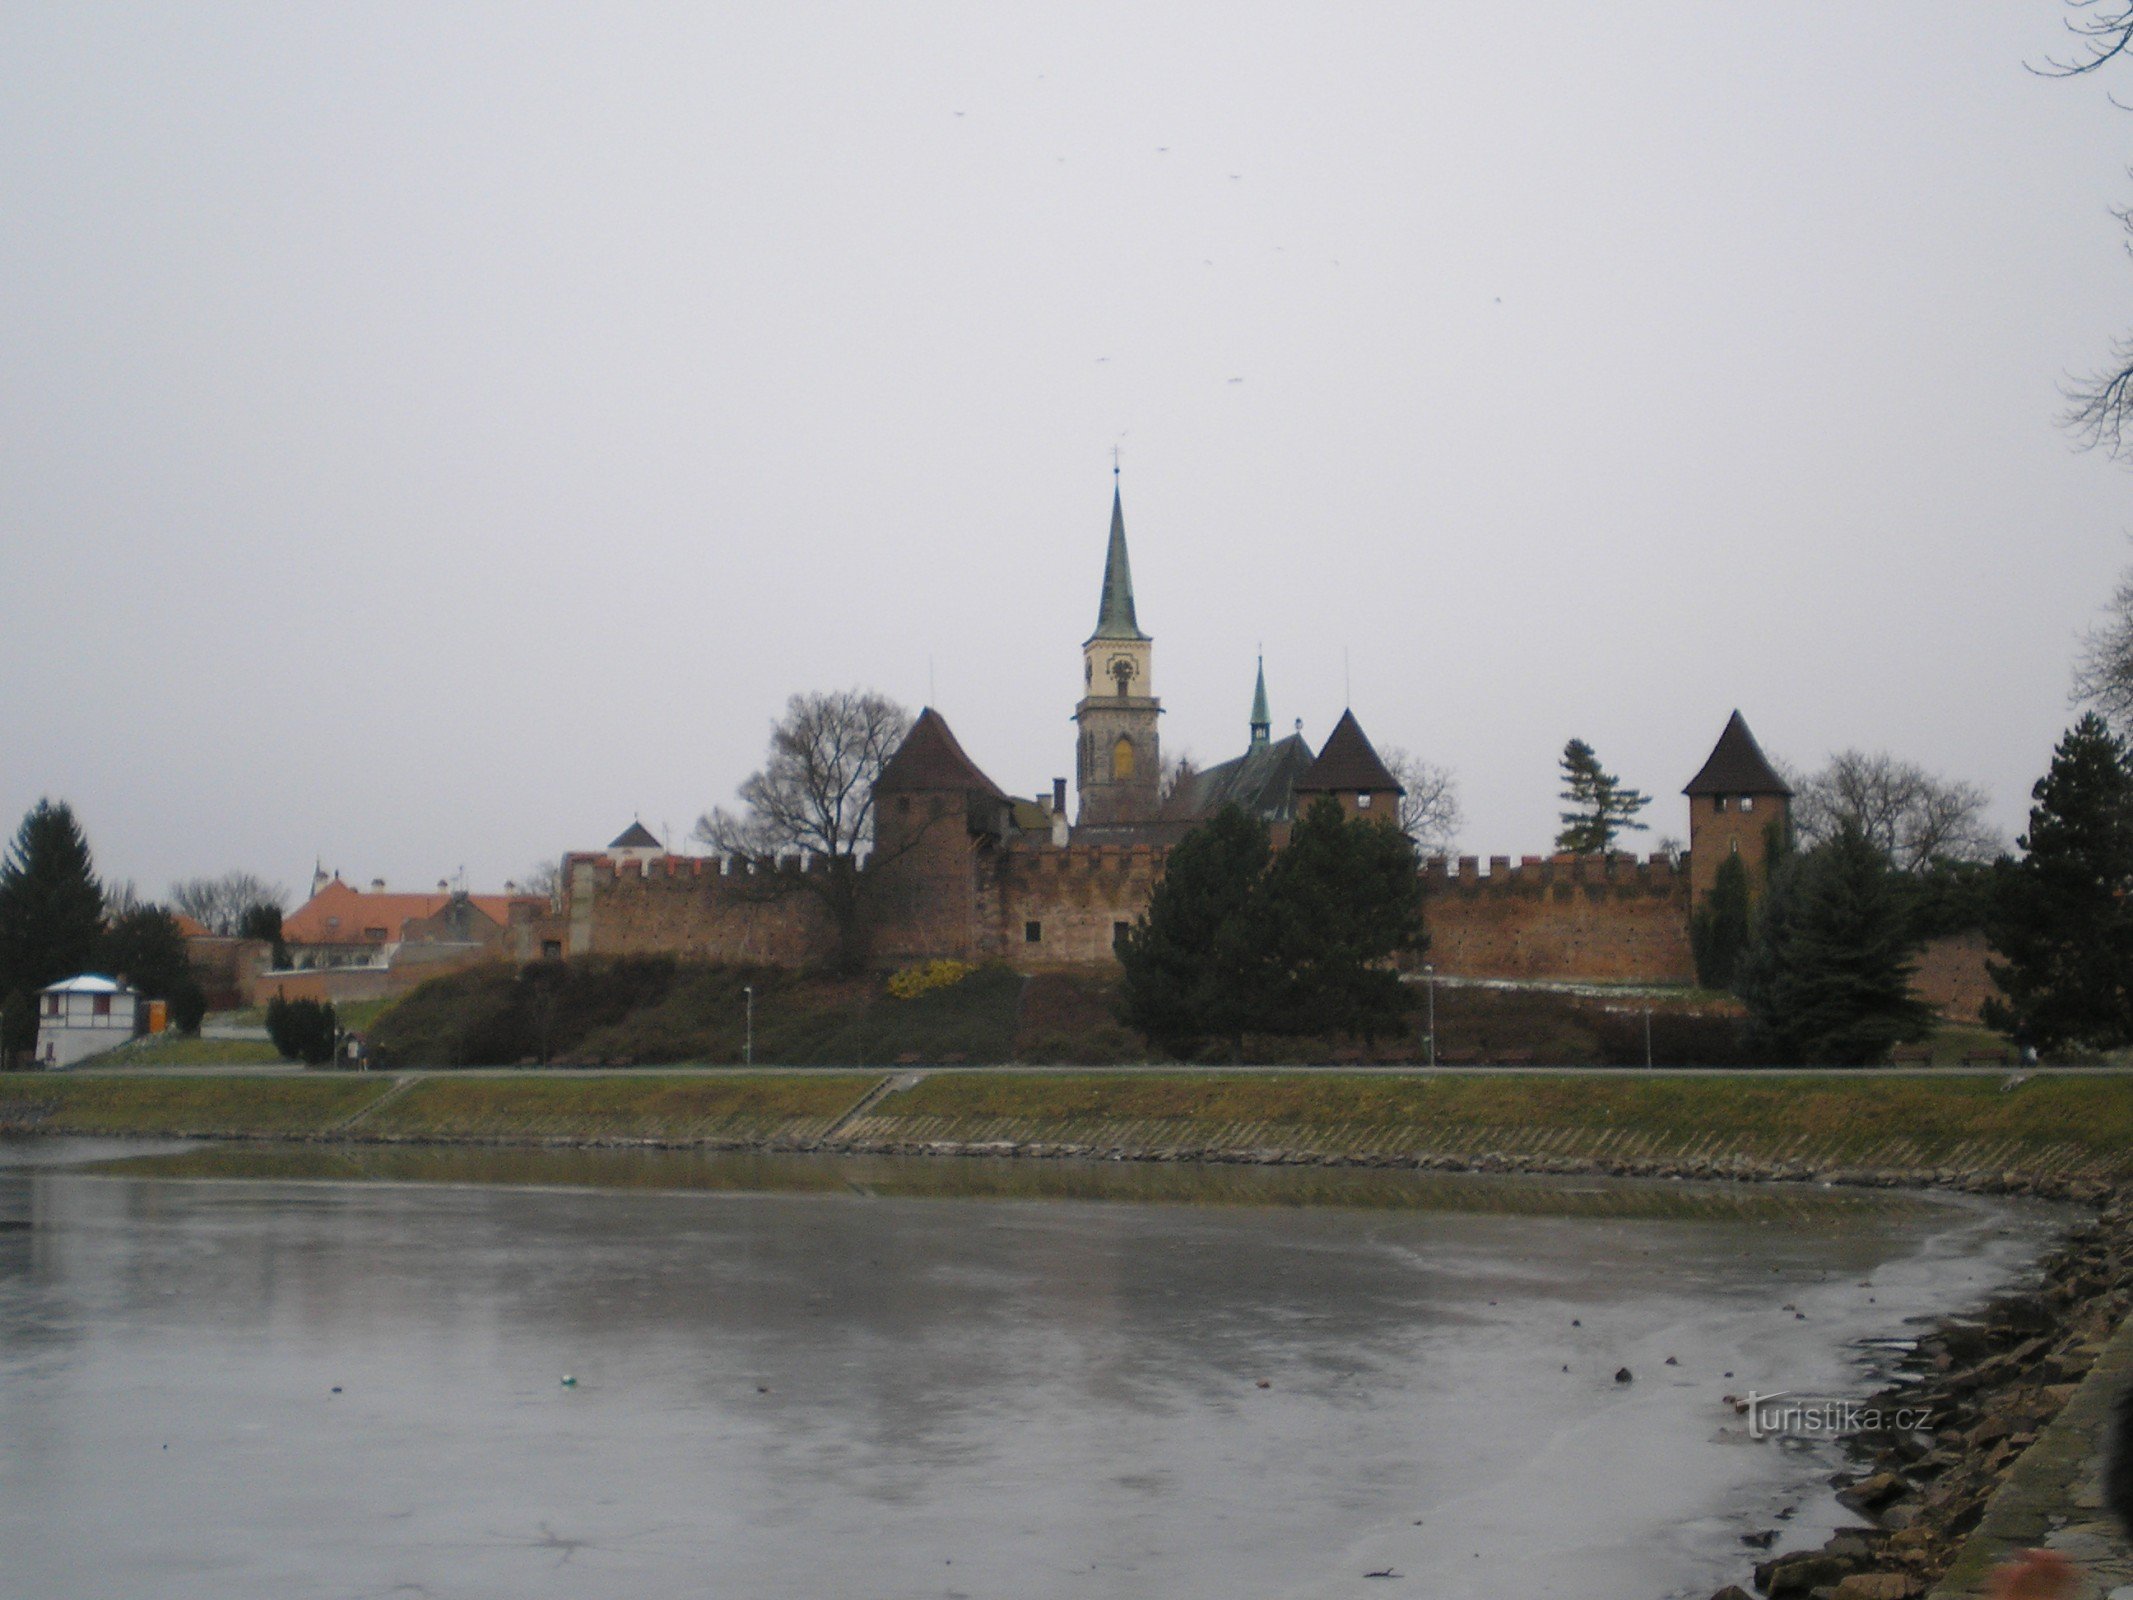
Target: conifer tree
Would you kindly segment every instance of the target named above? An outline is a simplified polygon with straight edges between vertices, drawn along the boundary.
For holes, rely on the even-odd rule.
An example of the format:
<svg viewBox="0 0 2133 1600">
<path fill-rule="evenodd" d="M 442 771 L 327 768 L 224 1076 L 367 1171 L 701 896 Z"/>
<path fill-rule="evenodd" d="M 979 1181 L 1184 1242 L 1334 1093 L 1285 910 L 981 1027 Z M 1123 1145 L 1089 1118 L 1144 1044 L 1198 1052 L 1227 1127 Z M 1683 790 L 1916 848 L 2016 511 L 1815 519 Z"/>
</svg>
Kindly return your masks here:
<svg viewBox="0 0 2133 1600">
<path fill-rule="evenodd" d="M 1996 862 L 1986 917 L 1987 942 L 2001 961 L 1988 968 L 2006 998 L 1986 1002 L 1983 1020 L 2043 1049 L 2067 1045 L 2106 1048 L 2133 1042 L 2133 774 L 2126 747 L 2099 716 L 2090 712 L 2060 740 L 2048 772 L 2034 787 L 2028 832 L 2018 842 L 2023 858 Z"/>
<path fill-rule="evenodd" d="M 1230 804 L 1187 834 L 1171 852 L 1145 914 L 1121 941 L 1118 953 L 1125 970 L 1123 1005 L 1125 1020 L 1172 1054 L 1190 1058 L 1212 1040 L 1227 1042 L 1233 1057 L 1241 1054 L 1243 1035 L 1264 1021 L 1272 972 L 1258 905 L 1271 854 L 1267 824 Z"/>
<path fill-rule="evenodd" d="M 1350 819 L 1331 796 L 1322 796 L 1311 803 L 1267 873 L 1264 919 L 1278 977 L 1268 1031 L 1297 1035 L 1352 1034 L 1371 1041 L 1382 1031 L 1398 1031 L 1415 1002 L 1391 963 L 1396 956 L 1417 951 L 1426 944 L 1413 844 L 1401 830 L 1366 819 Z"/>
<path fill-rule="evenodd" d="M 1563 827 L 1556 840 L 1556 850 L 1578 854 L 1602 854 L 1610 850 L 1618 833 L 1625 830 L 1645 830 L 1649 825 L 1634 819 L 1649 802 L 1648 795 L 1622 785 L 1616 776 L 1603 770 L 1591 745 L 1576 737 L 1567 742 L 1560 760 L 1564 783 L 1560 798 L 1570 807 L 1559 814 Z"/>
<path fill-rule="evenodd" d="M 169 1000 L 191 979 L 191 969 L 184 935 L 168 910 L 153 904 L 137 906 L 112 918 L 98 941 L 97 965 L 101 971 L 123 978 L 148 997 Z"/>
<path fill-rule="evenodd" d="M 1815 1066 L 1870 1065 L 1884 1061 L 1893 1045 L 1926 1037 L 1933 1015 L 1910 991 L 1911 956 L 1916 940 L 1907 898 L 1884 854 L 1848 821 L 1828 842 L 1788 860 L 1774 875 L 1762 902 L 1755 938 L 1736 975 L 1736 988 L 1749 1010 L 1752 1037 L 1769 1057 L 1781 1063 Z"/>
<path fill-rule="evenodd" d="M 0 863 L 0 996 L 17 991 L 31 992 L 87 969 L 95 957 L 102 929 L 103 891 L 95 874 L 89 846 L 67 804 L 41 800 L 23 818 L 4 863 Z"/>
<path fill-rule="evenodd" d="M 1697 910 L 1691 924 L 1692 951 L 1699 985 L 1712 990 L 1730 990 L 1751 939 L 1749 880 L 1745 866 L 1738 854 L 1725 857 L 1718 870 L 1711 890 Z"/>
</svg>

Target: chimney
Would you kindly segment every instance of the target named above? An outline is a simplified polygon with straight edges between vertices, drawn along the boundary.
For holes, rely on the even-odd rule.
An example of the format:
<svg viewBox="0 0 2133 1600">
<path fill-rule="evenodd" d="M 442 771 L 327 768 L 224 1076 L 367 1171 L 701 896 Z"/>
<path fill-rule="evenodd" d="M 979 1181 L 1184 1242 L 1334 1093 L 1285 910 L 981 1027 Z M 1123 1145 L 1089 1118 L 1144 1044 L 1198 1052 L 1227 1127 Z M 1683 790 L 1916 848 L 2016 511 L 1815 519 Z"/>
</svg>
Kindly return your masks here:
<svg viewBox="0 0 2133 1600">
<path fill-rule="evenodd" d="M 515 880 L 506 880 L 504 886 L 504 890 L 507 895 L 517 895 L 518 891 L 518 886 Z"/>
<path fill-rule="evenodd" d="M 437 892 L 440 894 L 449 894 L 449 885 L 448 880 L 440 879 L 437 883 Z"/>
<path fill-rule="evenodd" d="M 383 877 L 371 879 L 370 892 L 374 893 L 384 893 L 386 886 L 386 882 Z"/>
<path fill-rule="evenodd" d="M 1051 807 L 1054 813 L 1063 813 L 1065 809 L 1066 791 L 1067 780 L 1063 777 L 1054 777 L 1052 784 L 1052 796 Z"/>
</svg>

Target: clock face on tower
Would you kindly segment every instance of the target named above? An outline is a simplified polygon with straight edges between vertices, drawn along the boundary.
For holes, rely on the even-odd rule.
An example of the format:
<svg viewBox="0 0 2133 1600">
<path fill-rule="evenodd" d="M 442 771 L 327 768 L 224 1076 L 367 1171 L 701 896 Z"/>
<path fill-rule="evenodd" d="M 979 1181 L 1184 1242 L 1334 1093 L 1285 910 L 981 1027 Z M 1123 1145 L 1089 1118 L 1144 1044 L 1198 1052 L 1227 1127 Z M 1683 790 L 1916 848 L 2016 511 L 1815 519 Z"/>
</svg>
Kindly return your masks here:
<svg viewBox="0 0 2133 1600">
<path fill-rule="evenodd" d="M 1116 693 L 1121 697 L 1128 696 L 1130 683 L 1137 674 L 1137 667 L 1133 660 L 1126 656 L 1116 656 L 1107 664 L 1107 672 L 1113 679 L 1117 686 Z"/>
</svg>

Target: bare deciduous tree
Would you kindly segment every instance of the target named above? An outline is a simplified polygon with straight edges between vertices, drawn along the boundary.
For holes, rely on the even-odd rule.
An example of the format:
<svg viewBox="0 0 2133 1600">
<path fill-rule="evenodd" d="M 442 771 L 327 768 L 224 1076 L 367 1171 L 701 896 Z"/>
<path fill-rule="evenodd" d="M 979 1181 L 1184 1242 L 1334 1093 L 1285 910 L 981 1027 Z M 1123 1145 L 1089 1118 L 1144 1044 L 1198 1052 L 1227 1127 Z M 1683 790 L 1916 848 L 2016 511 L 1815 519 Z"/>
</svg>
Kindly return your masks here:
<svg viewBox="0 0 2133 1600">
<path fill-rule="evenodd" d="M 719 807 L 699 818 L 692 833 L 716 853 L 741 857 L 757 868 L 752 891 L 768 899 L 798 892 L 819 897 L 836 928 L 840 962 L 848 967 L 861 959 L 861 915 L 870 875 L 859 872 L 859 857 L 874 840 L 874 784 L 911 729 L 911 717 L 899 704 L 876 693 L 854 690 L 792 695 L 782 718 L 773 725 L 765 766 L 742 783 L 737 793 L 745 808 L 738 815 Z M 780 857 L 794 854 L 822 857 L 817 870 L 793 875 L 775 871 Z"/>
<path fill-rule="evenodd" d="M 1424 760 L 1400 747 L 1387 745 L 1380 753 L 1381 760 L 1405 790 L 1400 802 L 1399 819 L 1401 830 L 1409 835 L 1421 856 L 1448 855 L 1455 852 L 1463 820 L 1456 775 L 1447 767 Z"/>
<path fill-rule="evenodd" d="M 2123 574 L 2106 608 L 2104 620 L 2088 631 L 2074 667 L 2072 699 L 2079 703 L 2091 704 L 2122 732 L 2133 727 L 2133 569 Z"/>
<path fill-rule="evenodd" d="M 530 869 L 520 882 L 521 893 L 546 898 L 552 908 L 560 908 L 564 884 L 560 861 L 544 860 Z"/>
<path fill-rule="evenodd" d="M 1787 777 L 1796 791 L 1791 812 L 1794 829 L 1804 844 L 1815 845 L 1834 838 L 1848 820 L 1902 872 L 1918 873 L 1938 861 L 1987 861 L 2003 851 L 2004 841 L 1983 819 L 1989 796 L 1976 785 L 1943 778 L 1886 752 L 1847 750 L 1833 755 L 1823 769 L 1806 777 Z"/>
<path fill-rule="evenodd" d="M 2066 386 L 2068 405 L 2063 421 L 2087 448 L 2099 449 L 2123 463 L 2133 464 L 2133 334 L 2116 340 L 2104 368 Z M 2042 76 L 2069 78 L 2094 73 L 2122 58 L 2133 60 L 2133 0 L 2065 0 L 2071 15 L 2063 19 L 2068 32 L 2079 42 L 2073 54 L 2063 59 L 2054 57 L 2030 69 Z M 2120 209 L 2114 214 L 2133 235 L 2133 209 Z M 2133 240 L 2126 247 L 2133 254 Z"/>
<path fill-rule="evenodd" d="M 240 934 L 247 912 L 256 906 L 269 905 L 281 911 L 289 898 L 287 888 L 244 871 L 232 870 L 214 878 L 200 877 L 173 883 L 168 897 L 173 910 L 194 918 L 214 934 L 229 936 Z"/>
</svg>

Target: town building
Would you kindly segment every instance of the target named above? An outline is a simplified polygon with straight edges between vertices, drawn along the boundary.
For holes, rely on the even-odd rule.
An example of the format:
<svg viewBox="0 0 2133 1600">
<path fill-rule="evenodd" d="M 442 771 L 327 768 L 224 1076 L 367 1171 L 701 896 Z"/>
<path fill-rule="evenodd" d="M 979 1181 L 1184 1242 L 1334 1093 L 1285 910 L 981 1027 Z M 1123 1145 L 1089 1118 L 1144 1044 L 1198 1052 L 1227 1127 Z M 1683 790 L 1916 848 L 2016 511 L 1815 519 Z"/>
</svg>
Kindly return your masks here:
<svg viewBox="0 0 2133 1600">
<path fill-rule="evenodd" d="M 61 1070 L 130 1042 L 145 1026 L 145 998 L 136 990 L 114 978 L 97 974 L 82 974 L 42 988 L 38 993 L 38 1028 L 34 1052 L 37 1065 L 46 1070 Z"/>
</svg>

